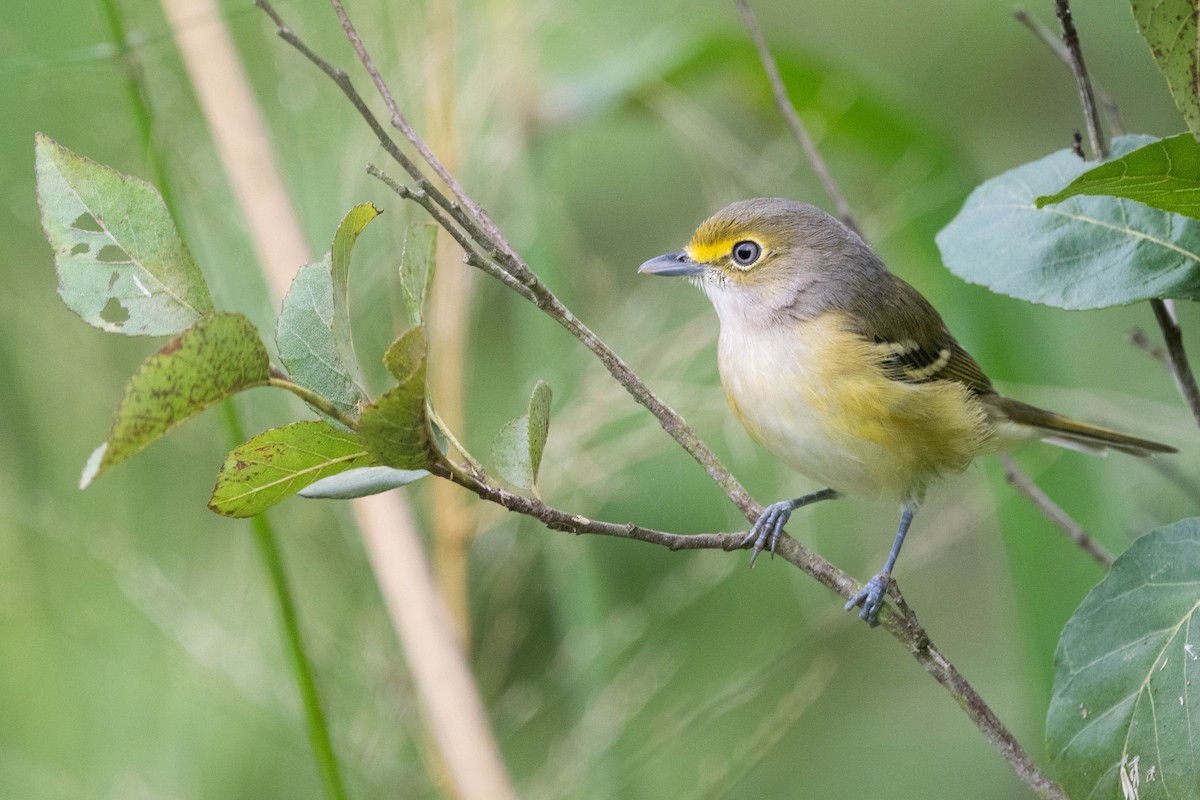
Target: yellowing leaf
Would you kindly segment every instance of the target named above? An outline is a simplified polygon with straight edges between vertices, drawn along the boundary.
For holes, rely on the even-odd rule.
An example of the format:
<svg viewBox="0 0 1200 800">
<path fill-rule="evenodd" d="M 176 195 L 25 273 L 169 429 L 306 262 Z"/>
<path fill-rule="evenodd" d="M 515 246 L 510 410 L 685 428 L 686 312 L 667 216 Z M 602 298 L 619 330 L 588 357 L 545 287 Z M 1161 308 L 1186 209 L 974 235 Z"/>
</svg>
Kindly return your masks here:
<svg viewBox="0 0 1200 800">
<path fill-rule="evenodd" d="M 235 314 L 215 314 L 202 319 L 143 362 L 127 383 L 107 439 L 92 455 L 81 477 L 80 488 L 85 488 L 95 477 L 134 454 L 173 428 L 220 401 L 244 389 L 266 385 L 269 378 L 268 354 L 252 323 L 243 316 Z"/>
</svg>

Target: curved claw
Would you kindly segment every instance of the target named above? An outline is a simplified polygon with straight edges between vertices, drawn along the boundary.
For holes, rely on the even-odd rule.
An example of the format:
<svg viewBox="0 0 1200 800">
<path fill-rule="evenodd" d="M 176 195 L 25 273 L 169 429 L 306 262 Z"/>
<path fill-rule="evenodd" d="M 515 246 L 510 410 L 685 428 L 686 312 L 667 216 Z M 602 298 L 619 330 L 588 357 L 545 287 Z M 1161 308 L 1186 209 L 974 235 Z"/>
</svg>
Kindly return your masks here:
<svg viewBox="0 0 1200 800">
<path fill-rule="evenodd" d="M 869 627 L 876 627 L 878 623 L 878 614 L 881 607 L 886 593 L 887 583 L 890 579 L 890 574 L 885 571 L 874 576 L 844 605 L 844 610 L 850 611 L 858 605 L 862 607 L 859 617 L 867 623 Z"/>
<path fill-rule="evenodd" d="M 752 546 L 750 565 L 752 569 L 758 556 L 764 549 L 768 549 L 773 557 L 784 527 L 794 509 L 792 501 L 780 501 L 766 507 L 742 542 L 743 547 Z"/>
</svg>

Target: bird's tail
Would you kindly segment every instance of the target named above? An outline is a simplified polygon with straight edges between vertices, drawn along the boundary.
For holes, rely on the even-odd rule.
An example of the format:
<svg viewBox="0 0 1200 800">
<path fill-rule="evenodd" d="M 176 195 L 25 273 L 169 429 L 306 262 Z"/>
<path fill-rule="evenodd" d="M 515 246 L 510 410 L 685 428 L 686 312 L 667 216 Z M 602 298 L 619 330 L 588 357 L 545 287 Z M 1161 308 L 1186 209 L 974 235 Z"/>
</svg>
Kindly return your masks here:
<svg viewBox="0 0 1200 800">
<path fill-rule="evenodd" d="M 988 403 L 1003 419 L 1034 430 L 1040 439 L 1053 444 L 1090 453 L 1101 453 L 1110 449 L 1140 457 L 1145 457 L 1157 453 L 1177 453 L 1176 447 L 1124 434 L 1104 427 L 1082 422 L 1006 397 L 995 395 L 988 398 Z"/>
</svg>

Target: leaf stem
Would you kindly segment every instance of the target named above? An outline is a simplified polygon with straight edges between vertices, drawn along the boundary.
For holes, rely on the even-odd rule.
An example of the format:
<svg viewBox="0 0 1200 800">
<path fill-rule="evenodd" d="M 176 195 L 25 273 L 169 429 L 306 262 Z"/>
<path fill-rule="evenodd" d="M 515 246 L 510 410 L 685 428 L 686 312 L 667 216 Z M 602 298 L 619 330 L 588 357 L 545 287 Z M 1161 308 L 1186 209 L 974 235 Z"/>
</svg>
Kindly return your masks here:
<svg viewBox="0 0 1200 800">
<path fill-rule="evenodd" d="M 287 379 L 276 368 L 272 367 L 272 374 L 265 385 L 287 390 L 321 413 L 333 419 L 351 431 L 356 431 L 358 427 L 358 422 L 343 412 L 327 398 Z"/>
</svg>

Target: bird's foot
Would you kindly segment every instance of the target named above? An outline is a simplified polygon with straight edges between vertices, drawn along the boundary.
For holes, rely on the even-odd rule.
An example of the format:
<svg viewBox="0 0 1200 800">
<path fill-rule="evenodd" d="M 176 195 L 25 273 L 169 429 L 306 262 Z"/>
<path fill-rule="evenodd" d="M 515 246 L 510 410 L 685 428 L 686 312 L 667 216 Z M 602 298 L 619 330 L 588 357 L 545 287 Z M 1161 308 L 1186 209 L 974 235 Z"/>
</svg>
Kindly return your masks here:
<svg viewBox="0 0 1200 800">
<path fill-rule="evenodd" d="M 752 569 L 758 556 L 764 549 L 768 549 L 773 557 L 784 527 L 794 509 L 794 501 L 780 501 L 766 507 L 742 542 L 742 547 L 751 546 L 752 551 L 750 565 Z"/>
<path fill-rule="evenodd" d="M 850 611 L 856 607 L 861 605 L 859 617 L 867 623 L 869 627 L 876 627 L 878 623 L 878 613 L 883 604 L 888 585 L 892 580 L 890 573 L 883 571 L 874 576 L 843 606 L 846 611 Z"/>
</svg>

